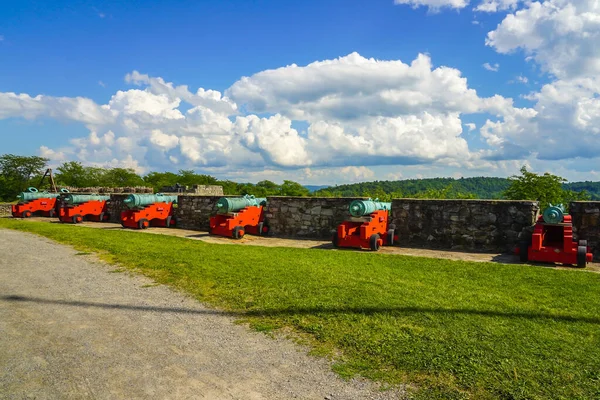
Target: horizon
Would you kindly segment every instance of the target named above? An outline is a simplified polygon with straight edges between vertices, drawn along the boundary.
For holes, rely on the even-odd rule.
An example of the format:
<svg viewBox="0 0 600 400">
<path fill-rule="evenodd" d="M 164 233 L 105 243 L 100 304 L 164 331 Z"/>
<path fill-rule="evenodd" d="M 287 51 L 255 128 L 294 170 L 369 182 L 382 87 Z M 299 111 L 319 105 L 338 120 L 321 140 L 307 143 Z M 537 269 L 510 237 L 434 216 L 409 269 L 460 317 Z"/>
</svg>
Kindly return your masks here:
<svg viewBox="0 0 600 400">
<path fill-rule="evenodd" d="M 367 3 L 361 0 L 306 1 L 301 4 L 266 0 L 256 5 L 240 0 L 216 3 L 184 1 L 172 4 L 154 0 L 121 4 L 98 0 L 92 5 L 83 2 L 26 0 L 0 6 L 0 133 L 4 142 L 0 153 L 33 154 L 49 158 L 52 168 L 70 159 L 92 166 L 133 168 L 137 172 L 189 170 L 238 182 L 291 180 L 309 186 L 331 186 L 366 182 L 440 178 L 511 177 L 524 165 L 532 172 L 557 174 L 571 182 L 600 181 L 600 78 L 600 48 L 594 41 L 600 27 L 589 22 L 590 15 L 600 17 L 600 9 L 590 0 L 551 0 L 544 3 L 507 0 L 375 0 Z M 568 21 L 560 17 L 568 10 L 574 14 Z"/>
</svg>

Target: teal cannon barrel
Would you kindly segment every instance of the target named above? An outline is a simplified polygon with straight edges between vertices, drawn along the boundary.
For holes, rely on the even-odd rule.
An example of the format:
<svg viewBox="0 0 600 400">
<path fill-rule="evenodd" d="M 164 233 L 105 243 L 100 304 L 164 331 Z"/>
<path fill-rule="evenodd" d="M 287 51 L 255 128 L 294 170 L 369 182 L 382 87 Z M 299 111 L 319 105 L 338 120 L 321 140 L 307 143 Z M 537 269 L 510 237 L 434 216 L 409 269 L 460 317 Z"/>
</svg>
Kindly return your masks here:
<svg viewBox="0 0 600 400">
<path fill-rule="evenodd" d="M 26 192 L 21 192 L 17 197 L 21 203 L 38 199 L 49 198 L 58 198 L 61 193 L 50 193 L 46 191 L 40 192 L 34 187 L 29 187 Z M 60 189 L 62 193 L 68 193 L 68 190 L 64 189 Z"/>
<path fill-rule="evenodd" d="M 544 210 L 542 215 L 545 222 L 549 224 L 556 224 L 562 222 L 566 213 L 564 208 L 562 204 L 554 205 L 550 204 L 549 207 Z"/>
<path fill-rule="evenodd" d="M 157 194 L 130 194 L 124 201 L 126 206 L 131 209 L 135 208 L 139 208 L 150 205 L 156 203 L 177 203 L 178 196 L 172 196 L 164 195 L 159 193 Z"/>
<path fill-rule="evenodd" d="M 224 197 L 220 198 L 216 205 L 217 207 L 217 212 L 220 214 L 224 214 L 232 212 L 236 212 L 244 208 L 252 206 L 263 206 L 267 204 L 267 198 L 255 198 L 254 196 L 247 195 L 238 198 L 234 198 Z"/>
<path fill-rule="evenodd" d="M 90 201 L 106 201 L 110 199 L 110 196 L 96 195 L 85 195 L 69 194 L 65 195 L 67 196 L 63 196 L 63 201 L 66 203 L 71 205 L 80 204 Z"/>
<path fill-rule="evenodd" d="M 355 200 L 350 203 L 349 210 L 350 214 L 354 217 L 359 217 L 367 215 L 379 210 L 391 210 L 391 202 L 381 202 L 377 200 L 368 199 L 370 200 Z"/>
</svg>

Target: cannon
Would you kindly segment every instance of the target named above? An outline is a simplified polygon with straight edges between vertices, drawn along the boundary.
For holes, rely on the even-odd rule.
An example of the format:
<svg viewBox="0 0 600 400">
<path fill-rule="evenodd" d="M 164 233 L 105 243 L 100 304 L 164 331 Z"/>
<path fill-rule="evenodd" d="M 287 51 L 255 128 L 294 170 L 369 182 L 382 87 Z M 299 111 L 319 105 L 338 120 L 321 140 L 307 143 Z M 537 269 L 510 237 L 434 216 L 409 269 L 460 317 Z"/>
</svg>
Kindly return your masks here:
<svg viewBox="0 0 600 400">
<path fill-rule="evenodd" d="M 127 209 L 121 212 L 121 225 L 127 228 L 146 229 L 150 226 L 172 227 L 176 225 L 176 221 L 173 212 L 178 200 L 178 196 L 168 196 L 161 193 L 155 194 L 130 194 L 123 202 Z"/>
<path fill-rule="evenodd" d="M 19 199 L 17 204 L 12 205 L 12 216 L 15 217 L 27 218 L 35 213 L 39 213 L 44 216 L 53 217 L 57 215 L 57 199 L 60 195 L 60 193 L 50 193 L 46 191 L 40 192 L 36 187 L 30 187 L 25 191 L 16 196 Z M 61 193 L 68 193 L 68 189 L 61 189 Z"/>
<path fill-rule="evenodd" d="M 336 231 L 333 235 L 332 240 L 334 247 L 344 247 L 369 249 L 376 252 L 383 245 L 392 245 L 397 239 L 394 225 L 389 223 L 389 212 L 391 209 L 391 203 L 387 202 L 381 202 L 377 199 L 369 199 L 367 200 L 355 200 L 350 203 L 349 210 L 351 217 L 339 225 Z"/>
<path fill-rule="evenodd" d="M 554 206 L 550 203 L 549 206 L 543 211 L 542 216 L 545 223 L 552 224 L 556 224 L 562 222 L 566 213 L 564 208 L 562 204 Z"/>
<path fill-rule="evenodd" d="M 84 219 L 92 221 L 101 222 L 109 219 L 108 210 L 108 202 L 111 196 L 92 194 L 67 194 L 61 196 L 59 200 L 59 218 L 60 222 L 81 223 Z"/>
<path fill-rule="evenodd" d="M 593 256 L 585 240 L 573 241 L 573 229 L 571 216 L 566 213 L 563 205 L 554 205 L 550 204 L 538 218 L 531 235 L 521 240 L 516 251 L 519 255 L 521 261 L 533 261 L 549 263 L 557 263 L 576 266 L 580 268 L 585 268 L 588 262 L 592 261 Z"/>
<path fill-rule="evenodd" d="M 267 198 L 256 198 L 251 195 L 246 195 L 242 197 L 222 197 L 216 202 L 217 214 L 211 217 L 209 222 L 210 228 L 209 233 L 211 234 L 240 239 L 247 233 L 258 235 L 267 235 L 269 231 L 269 226 L 265 223 L 264 214 L 264 207 L 267 203 Z"/>
</svg>

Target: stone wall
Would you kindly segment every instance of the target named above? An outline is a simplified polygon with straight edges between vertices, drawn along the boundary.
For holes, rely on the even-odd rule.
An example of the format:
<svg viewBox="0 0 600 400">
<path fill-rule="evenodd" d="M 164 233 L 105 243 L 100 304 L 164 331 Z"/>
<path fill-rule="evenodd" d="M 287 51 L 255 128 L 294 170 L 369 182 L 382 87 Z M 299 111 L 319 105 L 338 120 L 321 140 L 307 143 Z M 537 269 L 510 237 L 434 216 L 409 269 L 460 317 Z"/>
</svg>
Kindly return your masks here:
<svg viewBox="0 0 600 400">
<path fill-rule="evenodd" d="M 110 194 L 110 200 L 108 205 L 109 221 L 111 222 L 120 223 L 120 218 L 121 212 L 127 209 L 125 205 L 124 201 L 128 196 L 130 194 Z"/>
<path fill-rule="evenodd" d="M 471 200 L 436 200 L 414 199 L 397 199 L 392 201 L 392 221 L 396 226 L 399 237 L 399 245 L 484 251 L 508 251 L 513 250 L 522 229 L 534 224 L 539 207 L 537 202 L 527 201 Z"/>
<path fill-rule="evenodd" d="M 587 201 L 589 202 L 571 202 L 569 205 L 569 213 L 572 217 L 574 228 L 574 232 L 577 239 L 584 239 L 588 241 L 588 246 L 590 246 L 596 260 L 600 260 L 600 202 Z"/>
<path fill-rule="evenodd" d="M 266 221 L 270 228 L 271 234 L 278 236 L 330 239 L 340 223 L 350 217 L 348 210 L 349 204 L 357 198 L 327 198 L 305 197 L 269 197 L 266 212 Z"/>
<path fill-rule="evenodd" d="M 12 211 L 12 204 L 10 203 L 0 203 L 0 216 L 9 215 L 11 215 Z"/>
<path fill-rule="evenodd" d="M 194 230 L 209 230 L 209 218 L 217 213 L 216 204 L 221 196 L 204 196 L 180 195 L 178 198 L 178 205 L 175 214 L 178 228 Z"/>
<path fill-rule="evenodd" d="M 163 187 L 160 191 L 164 193 L 185 194 L 191 194 L 203 196 L 223 196 L 223 187 L 219 185 L 193 185 L 191 188 L 186 186 L 185 187 L 181 186 L 179 187 L 175 186 Z"/>
<path fill-rule="evenodd" d="M 81 188 L 71 187 L 64 187 L 70 191 L 68 192 L 77 193 L 97 193 L 101 194 L 124 193 L 153 193 L 153 188 L 149 187 L 120 187 L 116 188 L 106 187 L 85 187 Z"/>
</svg>

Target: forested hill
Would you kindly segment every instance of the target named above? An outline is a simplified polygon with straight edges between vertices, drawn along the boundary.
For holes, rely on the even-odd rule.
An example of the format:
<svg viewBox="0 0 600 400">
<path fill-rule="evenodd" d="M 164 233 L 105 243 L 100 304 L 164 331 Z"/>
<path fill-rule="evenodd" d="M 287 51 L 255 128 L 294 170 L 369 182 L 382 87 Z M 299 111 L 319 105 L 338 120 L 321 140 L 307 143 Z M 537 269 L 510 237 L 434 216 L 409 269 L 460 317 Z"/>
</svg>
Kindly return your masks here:
<svg viewBox="0 0 600 400">
<path fill-rule="evenodd" d="M 398 196 L 409 197 L 430 191 L 437 192 L 447 190 L 452 198 L 456 195 L 472 195 L 476 198 L 487 199 L 498 199 L 502 197 L 502 192 L 509 186 L 510 182 L 508 178 L 484 177 L 456 179 L 450 178 L 414 179 L 396 181 L 377 181 L 333 186 L 315 191 L 314 195 L 353 197 L 378 193 L 394 194 Z M 593 200 L 600 200 L 600 182 L 576 182 L 563 185 L 565 189 L 579 192 L 585 190 L 591 195 Z"/>
<path fill-rule="evenodd" d="M 580 192 L 584 190 L 591 195 L 592 200 L 600 200 L 600 182 L 584 181 L 586 182 L 575 182 L 564 184 L 563 185 L 564 188 L 571 191 Z"/>
</svg>

